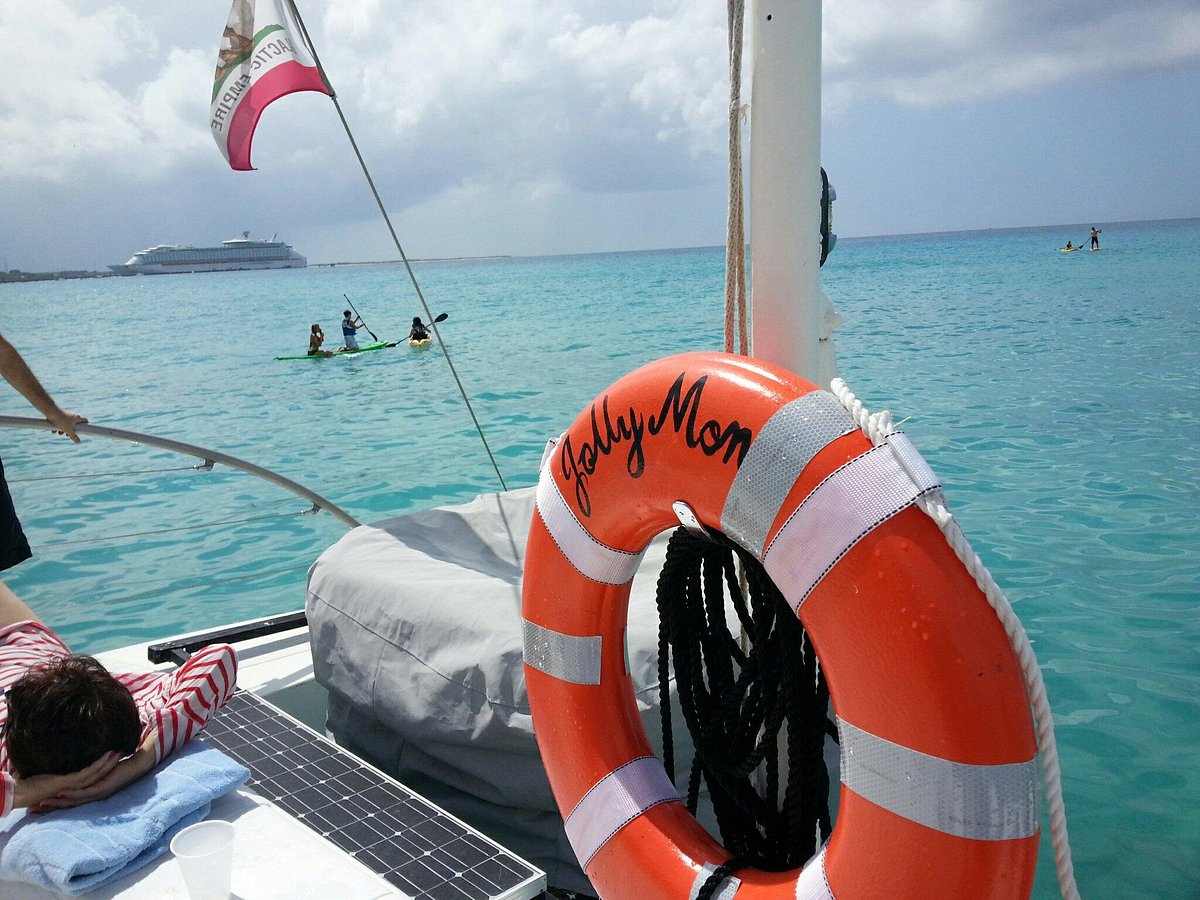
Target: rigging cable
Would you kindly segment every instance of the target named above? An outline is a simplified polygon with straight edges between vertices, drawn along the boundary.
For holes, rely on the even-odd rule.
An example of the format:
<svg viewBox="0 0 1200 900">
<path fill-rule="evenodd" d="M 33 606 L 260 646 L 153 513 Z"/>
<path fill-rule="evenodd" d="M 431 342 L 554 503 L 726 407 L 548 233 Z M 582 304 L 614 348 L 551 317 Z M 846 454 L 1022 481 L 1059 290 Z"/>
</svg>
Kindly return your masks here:
<svg viewBox="0 0 1200 900">
<path fill-rule="evenodd" d="M 312 514 L 316 506 L 305 510 L 277 513 L 234 519 L 219 520 L 188 525 L 154 529 L 146 531 L 115 534 L 98 537 L 60 541 L 53 541 L 38 545 L 38 551 L 59 547 L 108 542 L 129 538 L 153 536 L 168 533 L 212 528 L 218 526 L 235 525 L 294 517 Z"/>
<path fill-rule="evenodd" d="M 449 351 L 437 327 L 434 316 L 416 278 L 415 273 L 401 244 L 341 107 L 332 85 L 328 78 L 294 0 L 288 0 L 288 5 L 298 25 L 307 49 L 312 55 L 318 71 L 328 91 L 361 168 L 427 318 L 431 320 L 430 326 L 437 338 L 451 372 L 500 483 L 502 490 L 507 491 L 507 486 L 462 382 L 451 359 Z"/>
<path fill-rule="evenodd" d="M 725 327 L 724 351 L 734 353 L 735 329 L 737 336 L 737 353 L 749 356 L 746 284 L 746 254 L 741 125 L 746 112 L 740 97 L 744 11 L 744 0 L 728 0 L 728 45 L 730 61 L 729 149 L 729 183 L 726 258 Z"/>
<path fill-rule="evenodd" d="M 190 471 L 205 468 L 204 466 L 179 466 L 160 469 L 101 472 L 81 473 L 61 475 L 26 477 L 22 478 L 7 478 L 8 484 L 62 480 L 82 480 L 112 477 L 123 477 L 139 475 L 156 475 L 182 471 Z"/>
<path fill-rule="evenodd" d="M 224 585 L 248 582 L 306 570 L 310 564 L 302 562 L 265 570 L 260 570 L 250 573 L 219 578 L 208 578 L 203 581 L 194 581 L 180 585 L 158 587 L 136 593 L 94 602 L 85 605 L 98 606 L 102 603 L 117 606 L 121 604 L 163 596 L 168 593 L 175 594 L 195 590 L 209 591 L 213 585 Z"/>
</svg>

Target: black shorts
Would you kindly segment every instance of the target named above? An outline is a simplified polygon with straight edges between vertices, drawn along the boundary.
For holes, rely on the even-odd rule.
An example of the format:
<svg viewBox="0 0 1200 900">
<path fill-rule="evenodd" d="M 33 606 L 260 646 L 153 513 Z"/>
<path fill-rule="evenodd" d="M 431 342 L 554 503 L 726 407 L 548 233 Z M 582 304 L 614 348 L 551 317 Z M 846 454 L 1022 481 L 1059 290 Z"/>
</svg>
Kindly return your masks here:
<svg viewBox="0 0 1200 900">
<path fill-rule="evenodd" d="M 31 557 L 31 550 L 17 517 L 10 493 L 4 477 L 3 464 L 0 459 L 0 570 L 5 570 Z"/>
</svg>

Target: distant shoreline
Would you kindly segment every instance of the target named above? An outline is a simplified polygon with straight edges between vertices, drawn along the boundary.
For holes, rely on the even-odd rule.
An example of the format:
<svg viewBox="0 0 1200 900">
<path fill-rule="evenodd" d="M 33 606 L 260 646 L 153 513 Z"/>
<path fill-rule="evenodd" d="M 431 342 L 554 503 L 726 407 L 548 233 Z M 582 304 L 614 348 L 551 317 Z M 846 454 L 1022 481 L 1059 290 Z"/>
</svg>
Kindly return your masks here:
<svg viewBox="0 0 1200 900">
<path fill-rule="evenodd" d="M 1089 227 L 1082 223 L 1066 223 L 1054 225 L 1007 226 L 873 235 L 839 235 L 839 240 L 846 243 L 970 234 L 997 234 L 1031 230 L 1068 231 Z M 492 255 L 410 259 L 410 263 L 431 263 L 543 258 L 547 256 L 597 256 L 644 253 L 676 252 L 719 248 L 724 245 L 700 245 L 689 247 L 599 251 L 551 254 L 536 256 Z M 71 270 L 48 272 L 28 272 L 15 269 L 0 272 L 0 283 L 9 283 L 69 279 L 114 277 L 115 273 L 108 271 Z M 1123 225 L 1176 224 L 1195 222 L 1199 217 L 1185 217 L 1158 219 L 1140 219 L 1115 221 L 1095 220 L 1094 225 L 1116 228 Z M 307 268 L 327 268 L 402 264 L 403 260 L 381 260 L 377 261 L 340 261 L 308 264 Z"/>
<path fill-rule="evenodd" d="M 486 256 L 462 256 L 438 258 L 420 258 L 408 259 L 409 263 L 416 263 L 452 262 L 507 259 L 512 259 L 512 255 L 488 255 Z M 308 268 L 381 265 L 398 265 L 403 264 L 403 260 L 398 259 L 394 260 L 362 261 L 352 261 L 317 263 L 308 263 Z"/>
<path fill-rule="evenodd" d="M 99 271 L 75 270 L 44 272 L 28 272 L 15 269 L 7 272 L 0 271 L 0 283 L 20 283 L 41 281 L 115 277 L 115 273 L 108 271 L 103 272 Z"/>
</svg>

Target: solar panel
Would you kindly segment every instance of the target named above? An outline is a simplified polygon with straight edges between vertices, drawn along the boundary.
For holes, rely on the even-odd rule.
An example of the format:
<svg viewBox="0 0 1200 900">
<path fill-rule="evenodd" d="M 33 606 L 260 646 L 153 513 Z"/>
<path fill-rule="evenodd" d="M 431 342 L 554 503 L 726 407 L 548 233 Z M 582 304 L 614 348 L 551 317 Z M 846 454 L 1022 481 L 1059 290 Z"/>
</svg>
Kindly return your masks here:
<svg viewBox="0 0 1200 900">
<path fill-rule="evenodd" d="M 546 882 L 544 873 L 251 692 L 239 690 L 225 707 L 212 718 L 201 738 L 250 768 L 248 786 L 364 864 L 400 890 L 420 900 L 518 900 L 540 896 Z"/>
</svg>

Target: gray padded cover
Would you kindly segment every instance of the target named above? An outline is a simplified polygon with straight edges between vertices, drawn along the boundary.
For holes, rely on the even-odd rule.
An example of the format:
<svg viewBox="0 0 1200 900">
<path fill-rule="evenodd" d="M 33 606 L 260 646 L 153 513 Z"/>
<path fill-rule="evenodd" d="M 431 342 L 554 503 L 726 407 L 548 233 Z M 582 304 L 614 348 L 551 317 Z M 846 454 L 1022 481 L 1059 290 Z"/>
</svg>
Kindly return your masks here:
<svg viewBox="0 0 1200 900">
<path fill-rule="evenodd" d="M 322 554 L 310 569 L 307 604 L 316 679 L 329 690 L 328 729 L 339 743 L 381 768 L 546 871 L 551 885 L 592 893 L 567 841 L 533 735 L 522 667 L 521 578 L 525 544 L 534 507 L 534 487 L 501 494 L 482 495 L 464 505 L 427 510 L 354 529 Z M 630 604 L 627 652 L 640 710 L 652 746 L 659 752 L 661 740 L 657 693 L 657 613 L 653 596 L 668 537 L 662 534 L 652 544 L 634 581 Z M 677 768 L 685 773 L 691 760 L 690 740 L 681 724 L 675 734 Z"/>
</svg>

